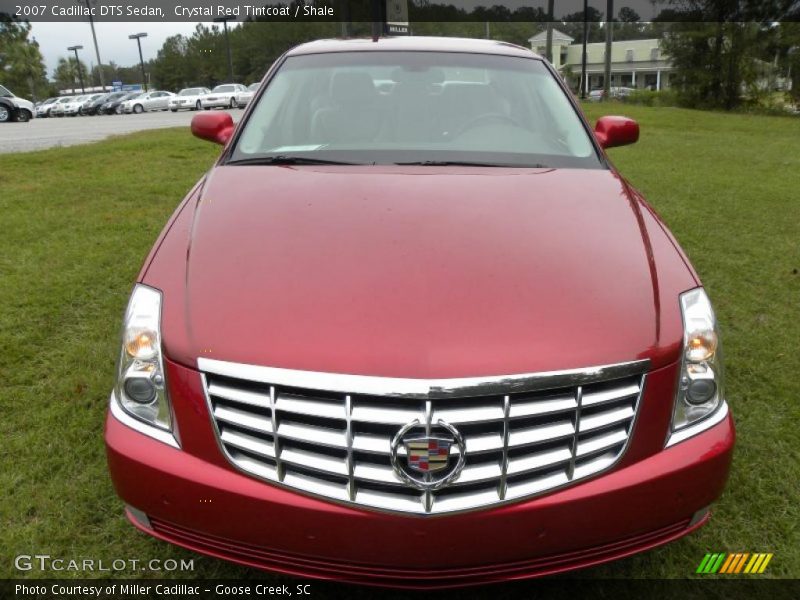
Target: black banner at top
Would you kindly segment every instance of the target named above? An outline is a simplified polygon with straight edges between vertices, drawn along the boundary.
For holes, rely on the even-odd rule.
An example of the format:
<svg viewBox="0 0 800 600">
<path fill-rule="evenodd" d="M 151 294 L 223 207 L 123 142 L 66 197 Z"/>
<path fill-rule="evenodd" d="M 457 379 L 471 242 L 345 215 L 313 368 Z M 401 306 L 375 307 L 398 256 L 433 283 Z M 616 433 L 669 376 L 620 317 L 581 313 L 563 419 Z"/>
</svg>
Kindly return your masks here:
<svg viewBox="0 0 800 600">
<path fill-rule="evenodd" d="M 552 21 L 584 21 L 583 0 L 559 0 L 554 2 L 553 15 L 548 14 L 548 0 L 298 0 L 279 2 L 266 2 L 258 0 L 0 0 L 1 18 L 31 21 L 73 22 L 90 20 L 128 22 L 199 22 L 223 19 L 234 21 L 265 21 L 372 22 L 379 13 L 388 21 L 401 22 L 407 17 L 408 22 L 509 21 L 541 22 Z M 714 0 L 614 0 L 613 5 L 614 19 L 619 20 L 622 14 L 643 21 L 715 21 L 721 18 L 727 21 L 755 21 L 765 23 L 800 19 L 800 3 L 796 0 L 728 0 L 725 13 L 722 17 Z M 589 21 L 606 20 L 607 0 L 589 0 L 587 13 Z"/>
</svg>

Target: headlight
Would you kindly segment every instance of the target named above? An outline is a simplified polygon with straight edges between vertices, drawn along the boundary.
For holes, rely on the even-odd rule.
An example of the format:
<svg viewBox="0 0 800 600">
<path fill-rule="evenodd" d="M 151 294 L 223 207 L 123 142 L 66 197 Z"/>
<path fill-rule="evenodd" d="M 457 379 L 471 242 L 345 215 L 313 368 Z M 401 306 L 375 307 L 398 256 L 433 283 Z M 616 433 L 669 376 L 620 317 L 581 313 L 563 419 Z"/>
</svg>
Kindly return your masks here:
<svg viewBox="0 0 800 600">
<path fill-rule="evenodd" d="M 723 368 L 720 343 L 715 316 L 709 300 L 704 290 L 700 288 L 682 294 L 680 299 L 684 328 L 684 344 L 681 371 L 676 395 L 672 430 L 676 431 L 703 419 L 714 412 L 723 400 Z"/>
<path fill-rule="evenodd" d="M 115 391 L 116 398 L 120 405 L 126 412 L 140 420 L 164 430 L 171 430 L 171 414 L 164 373 L 161 346 L 160 324 L 161 302 L 161 293 L 155 289 L 141 285 L 136 285 L 131 296 L 124 318 L 121 353 L 118 364 Z"/>
</svg>

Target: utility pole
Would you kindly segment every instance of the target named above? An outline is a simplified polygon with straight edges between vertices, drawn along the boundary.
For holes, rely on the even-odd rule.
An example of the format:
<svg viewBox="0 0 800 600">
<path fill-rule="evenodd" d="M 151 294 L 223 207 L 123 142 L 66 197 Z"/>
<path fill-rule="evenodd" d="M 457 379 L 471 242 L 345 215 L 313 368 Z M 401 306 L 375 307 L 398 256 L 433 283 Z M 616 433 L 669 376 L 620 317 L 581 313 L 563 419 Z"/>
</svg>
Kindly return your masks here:
<svg viewBox="0 0 800 600">
<path fill-rule="evenodd" d="M 144 90 L 146 92 L 148 91 L 148 87 L 146 78 L 141 45 L 141 38 L 147 37 L 148 33 L 139 33 L 135 34 L 129 35 L 129 39 L 135 39 L 137 42 L 140 60 L 140 65 Z"/>
<path fill-rule="evenodd" d="M 552 65 L 553 59 L 553 51 L 552 53 L 553 42 L 554 0 L 548 0 L 548 6 L 546 34 L 546 58 Z"/>
<path fill-rule="evenodd" d="M 613 35 L 613 0 L 607 0 L 606 22 L 605 53 L 604 86 L 603 100 L 606 101 L 610 100 L 611 82 L 611 58 Z"/>
<path fill-rule="evenodd" d="M 91 28 L 94 45 L 98 67 L 100 81 L 102 90 L 105 91 L 104 77 L 97 39 L 92 15 L 91 12 L 90 2 L 96 4 L 98 0 L 85 0 L 86 6 L 89 13 L 89 20 Z"/>
<path fill-rule="evenodd" d="M 588 22 L 588 0 L 584 0 L 583 7 L 583 31 L 582 54 L 582 70 L 580 95 L 581 99 L 586 99 L 586 95 L 588 86 L 587 73 L 587 49 L 589 25 Z"/>
<path fill-rule="evenodd" d="M 83 75 L 82 73 L 80 60 L 78 54 L 78 50 L 83 49 L 83 45 L 75 45 L 67 48 L 68 51 L 74 51 L 76 62 L 76 68 L 78 72 L 82 93 L 85 93 L 85 89 Z"/>
<path fill-rule="evenodd" d="M 214 22 L 222 22 L 224 27 L 226 46 L 228 69 L 228 81 L 232 84 L 234 80 L 233 73 L 233 69 L 231 49 L 229 37 L 229 33 L 227 23 L 232 17 L 218 17 L 213 19 Z"/>
</svg>

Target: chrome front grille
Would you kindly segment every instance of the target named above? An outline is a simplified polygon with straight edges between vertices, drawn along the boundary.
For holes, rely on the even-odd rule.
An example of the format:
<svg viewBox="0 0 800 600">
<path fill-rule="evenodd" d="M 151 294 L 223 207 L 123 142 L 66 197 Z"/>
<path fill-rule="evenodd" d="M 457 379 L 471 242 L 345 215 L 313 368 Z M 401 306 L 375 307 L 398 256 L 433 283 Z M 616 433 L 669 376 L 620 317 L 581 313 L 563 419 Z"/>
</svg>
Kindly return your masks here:
<svg viewBox="0 0 800 600">
<path fill-rule="evenodd" d="M 635 419 L 648 365 L 647 360 L 583 370 L 504 377 L 428 381 L 313 373 L 238 364 L 199 358 L 209 408 L 221 448 L 235 466 L 251 475 L 311 494 L 374 509 L 422 514 L 461 511 L 517 500 L 570 484 L 610 468 L 624 453 Z M 415 420 L 430 424 L 442 420 L 457 428 L 465 443 L 466 458 L 463 470 L 454 481 L 442 489 L 421 491 L 408 485 L 393 470 L 390 458 L 392 439 L 401 427 Z M 460 452 L 454 444 L 450 453 Z M 402 446 L 397 453 L 405 458 Z"/>
</svg>

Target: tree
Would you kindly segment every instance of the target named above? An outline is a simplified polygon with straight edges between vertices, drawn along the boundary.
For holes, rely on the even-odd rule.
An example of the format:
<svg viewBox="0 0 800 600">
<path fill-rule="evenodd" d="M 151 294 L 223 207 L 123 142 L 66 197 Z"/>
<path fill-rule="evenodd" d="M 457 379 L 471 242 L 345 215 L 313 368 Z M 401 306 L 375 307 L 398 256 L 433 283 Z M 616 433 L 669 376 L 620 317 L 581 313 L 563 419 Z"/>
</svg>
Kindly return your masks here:
<svg viewBox="0 0 800 600">
<path fill-rule="evenodd" d="M 776 23 L 783 19 L 796 19 L 800 14 L 800 10 L 791 8 L 793 0 L 670 0 L 671 8 L 662 11 L 657 18 L 665 32 L 663 47 L 676 69 L 672 81 L 677 84 L 678 96 L 682 104 L 691 106 L 730 109 L 737 107 L 751 95 L 770 91 L 763 85 L 773 79 L 772 71 L 788 60 L 789 39 L 781 40 L 781 33 L 787 23 Z"/>
<path fill-rule="evenodd" d="M 80 90 L 78 68 L 80 68 L 84 74 L 89 73 L 84 62 L 77 63 L 74 57 L 59 57 L 57 65 L 54 73 L 54 77 L 56 86 L 59 90 Z M 86 80 L 83 81 L 86 85 Z"/>
<path fill-rule="evenodd" d="M 155 87 L 171 90 L 179 90 L 190 85 L 193 77 L 189 69 L 189 63 L 187 59 L 188 41 L 183 35 L 177 35 L 167 38 L 158 53 L 151 70 Z"/>
<path fill-rule="evenodd" d="M 48 86 L 43 58 L 36 40 L 29 38 L 31 27 L 29 23 L 16 21 L 0 12 L 0 82 L 20 95 L 30 95 L 34 100 L 48 93 Z"/>
<path fill-rule="evenodd" d="M 564 16 L 561 23 L 558 28 L 574 39 L 576 43 L 582 43 L 583 37 L 584 21 L 588 21 L 588 43 L 601 42 L 606 38 L 600 24 L 603 19 L 603 13 L 590 6 L 588 6 L 585 17 L 583 11 L 572 13 Z"/>
</svg>

